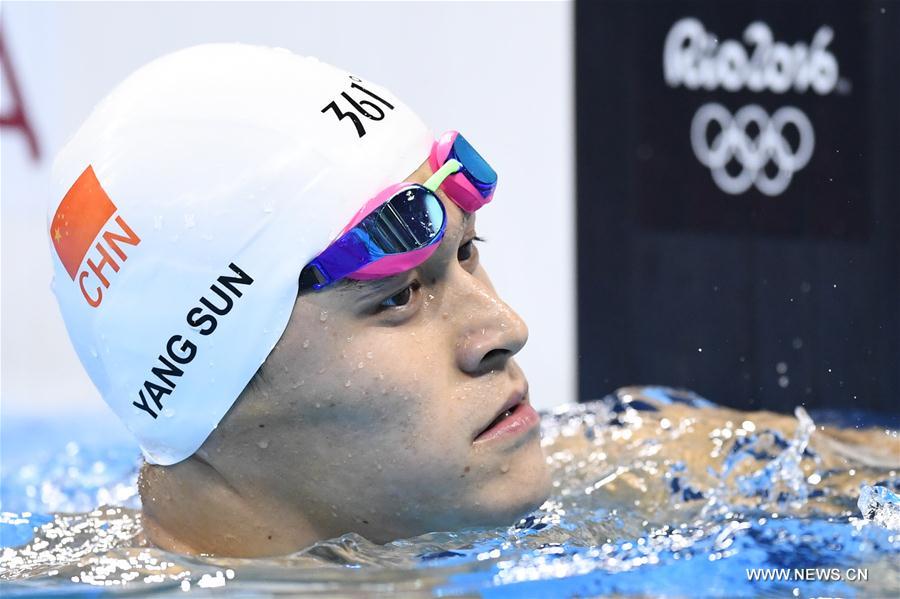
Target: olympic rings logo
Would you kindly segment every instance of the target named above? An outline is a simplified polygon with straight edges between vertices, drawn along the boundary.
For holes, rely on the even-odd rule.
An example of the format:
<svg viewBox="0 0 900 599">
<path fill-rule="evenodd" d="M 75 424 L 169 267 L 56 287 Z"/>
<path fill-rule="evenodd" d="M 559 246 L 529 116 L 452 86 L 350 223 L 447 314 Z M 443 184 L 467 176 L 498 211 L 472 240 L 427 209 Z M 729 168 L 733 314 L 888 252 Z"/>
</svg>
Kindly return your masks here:
<svg viewBox="0 0 900 599">
<path fill-rule="evenodd" d="M 771 117 L 758 105 L 746 105 L 733 116 L 726 108 L 717 103 L 709 103 L 700 107 L 694 117 L 691 126 L 691 143 L 696 156 L 700 162 L 711 170 L 713 179 L 722 191 L 734 195 L 741 194 L 754 185 L 762 193 L 769 196 L 779 196 L 788 187 L 794 174 L 808 164 L 814 149 L 814 132 L 811 122 L 801 110 L 790 106 L 780 108 Z M 799 136 L 799 142 L 795 150 L 785 137 L 785 127 L 793 126 Z M 733 159 L 742 166 L 740 172 L 734 176 L 725 168 Z M 769 176 L 764 167 L 771 161 L 778 169 L 775 175 Z M 748 133 L 748 129 L 752 124 L 756 130 L 755 137 Z M 709 140 L 711 132 L 715 135 Z"/>
</svg>

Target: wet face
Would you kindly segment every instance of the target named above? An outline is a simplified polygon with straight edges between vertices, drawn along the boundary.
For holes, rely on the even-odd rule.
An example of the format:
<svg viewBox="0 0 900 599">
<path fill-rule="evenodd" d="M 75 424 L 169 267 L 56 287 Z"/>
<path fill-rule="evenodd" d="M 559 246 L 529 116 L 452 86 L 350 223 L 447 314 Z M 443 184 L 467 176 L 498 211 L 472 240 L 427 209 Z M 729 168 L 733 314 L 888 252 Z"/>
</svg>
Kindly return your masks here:
<svg viewBox="0 0 900 599">
<path fill-rule="evenodd" d="M 392 278 L 362 282 L 346 282 L 298 297 L 288 327 L 251 386 L 201 451 L 233 488 L 247 495 L 250 504 L 278 514 L 281 522 L 301 521 L 323 538 L 353 531 L 379 542 L 431 531 L 485 525 L 508 525 L 543 502 L 549 491 L 549 473 L 541 450 L 537 419 L 530 405 L 526 377 L 513 358 L 528 338 L 525 323 L 499 298 L 479 260 L 474 214 L 465 214 L 439 190 L 448 218 L 445 236 L 436 252 L 420 267 Z M 425 163 L 409 179 L 423 183 L 432 172 Z"/>
</svg>

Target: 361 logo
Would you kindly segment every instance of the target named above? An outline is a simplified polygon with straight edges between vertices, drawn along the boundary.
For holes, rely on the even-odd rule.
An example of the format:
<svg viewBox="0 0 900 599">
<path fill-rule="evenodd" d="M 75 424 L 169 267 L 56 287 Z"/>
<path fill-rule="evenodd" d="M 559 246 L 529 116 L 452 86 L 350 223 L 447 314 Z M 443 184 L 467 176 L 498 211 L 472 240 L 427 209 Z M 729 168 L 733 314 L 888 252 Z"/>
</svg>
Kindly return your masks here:
<svg viewBox="0 0 900 599">
<path fill-rule="evenodd" d="M 125 262 L 128 257 L 125 246 L 136 246 L 142 241 L 120 214 L 116 216 L 117 208 L 100 184 L 92 167 L 88 166 L 68 191 L 56 210 L 50 228 L 50 235 L 58 256 L 66 271 L 74 282 L 76 278 L 85 301 L 93 308 L 99 307 L 104 297 L 104 290 L 111 286 L 110 278 L 120 270 L 120 262 Z"/>
<path fill-rule="evenodd" d="M 841 83 L 837 59 L 827 48 L 835 36 L 832 28 L 826 25 L 819 27 L 809 45 L 799 42 L 792 45 L 775 41 L 770 27 L 762 21 L 753 22 L 745 29 L 743 37 L 750 51 L 737 40 L 720 40 L 715 34 L 707 31 L 699 20 L 685 17 L 674 24 L 667 35 L 664 47 L 664 79 L 671 88 L 682 86 L 688 89 L 712 91 L 720 88 L 728 92 L 770 92 L 776 94 L 813 92 L 820 95 L 831 94 Z M 815 135 L 813 125 L 805 113 L 795 106 L 783 106 L 770 115 L 756 103 L 745 106 L 733 114 L 720 103 L 711 102 L 703 105 L 696 112 L 690 127 L 691 145 L 697 159 L 711 171 L 713 180 L 723 192 L 734 195 L 741 194 L 753 187 L 768 196 L 778 196 L 788 188 L 794 174 L 808 164 L 815 150 Z M 728 172 L 728 164 L 736 164 L 740 170 L 735 174 Z M 767 174 L 766 165 L 774 165 L 775 175 Z"/>
<path fill-rule="evenodd" d="M 386 114 L 382 106 L 390 111 L 394 110 L 394 106 L 373 92 L 362 86 L 362 80 L 351 75 L 349 77 L 352 82 L 350 88 L 364 94 L 369 98 L 356 99 L 347 92 L 341 92 L 340 96 L 351 108 L 347 110 L 342 109 L 337 100 L 333 100 L 320 111 L 326 113 L 331 110 L 337 117 L 339 121 L 348 117 L 353 124 L 359 137 L 366 135 L 366 130 L 360 117 L 364 117 L 373 121 L 380 121 L 384 119 Z M 380 106 L 371 100 L 378 102 Z"/>
</svg>

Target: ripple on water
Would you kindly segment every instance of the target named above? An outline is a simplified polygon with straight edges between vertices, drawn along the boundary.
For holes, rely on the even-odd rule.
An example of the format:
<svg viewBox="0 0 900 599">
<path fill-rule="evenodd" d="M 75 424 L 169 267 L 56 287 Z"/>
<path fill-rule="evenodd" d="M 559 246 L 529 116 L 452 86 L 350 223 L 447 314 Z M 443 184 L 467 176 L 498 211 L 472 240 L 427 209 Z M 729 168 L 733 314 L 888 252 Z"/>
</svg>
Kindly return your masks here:
<svg viewBox="0 0 900 599">
<path fill-rule="evenodd" d="M 767 413 L 750 414 L 721 408 L 689 392 L 647 387 L 623 389 L 600 401 L 562 407 L 542 417 L 543 445 L 553 472 L 553 495 L 541 508 L 509 528 L 432 533 L 379 546 L 354 533 L 320 543 L 296 554 L 276 559 L 229 559 L 189 558 L 150 548 L 143 539 L 136 486 L 137 456 L 127 443 L 89 448 L 70 443 L 45 459 L 3 471 L 1 590 L 6 594 L 46 592 L 73 594 L 104 586 L 104 591 L 132 592 L 152 588 L 159 593 L 228 588 L 249 595 L 339 593 L 372 596 L 428 591 L 443 595 L 473 593 L 543 596 L 615 594 L 693 596 L 701 580 L 704 594 L 724 596 L 887 595 L 900 588 L 900 514 L 897 431 L 820 429 L 800 407 L 793 418 Z M 865 568 L 869 582 L 840 580 L 798 581 L 749 581 L 749 568 Z"/>
</svg>

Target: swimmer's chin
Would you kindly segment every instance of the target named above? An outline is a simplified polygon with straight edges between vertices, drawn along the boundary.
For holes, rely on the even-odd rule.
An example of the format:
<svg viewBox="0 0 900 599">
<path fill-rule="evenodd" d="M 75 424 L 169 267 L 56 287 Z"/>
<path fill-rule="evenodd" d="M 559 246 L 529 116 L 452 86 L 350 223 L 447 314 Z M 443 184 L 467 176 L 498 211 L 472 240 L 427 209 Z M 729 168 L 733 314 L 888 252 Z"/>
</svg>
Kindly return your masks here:
<svg viewBox="0 0 900 599">
<path fill-rule="evenodd" d="M 540 461 L 535 467 L 529 468 L 497 491 L 501 494 L 495 502 L 488 502 L 492 509 L 482 509 L 480 514 L 481 519 L 471 526 L 496 527 L 511 526 L 541 507 L 551 495 L 552 489 L 552 481 L 550 471 L 541 449 L 537 448 Z"/>
</svg>

